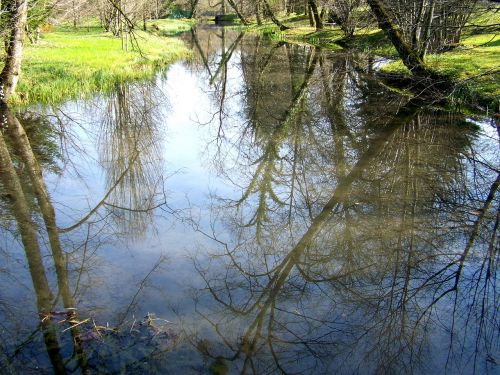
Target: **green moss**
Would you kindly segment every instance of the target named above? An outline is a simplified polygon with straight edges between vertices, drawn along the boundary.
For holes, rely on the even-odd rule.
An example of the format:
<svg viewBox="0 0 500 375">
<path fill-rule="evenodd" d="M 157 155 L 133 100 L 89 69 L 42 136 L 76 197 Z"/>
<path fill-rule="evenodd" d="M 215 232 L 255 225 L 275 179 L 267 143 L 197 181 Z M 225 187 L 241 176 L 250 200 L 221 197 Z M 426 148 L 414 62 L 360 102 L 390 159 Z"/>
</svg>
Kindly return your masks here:
<svg viewBox="0 0 500 375">
<path fill-rule="evenodd" d="M 361 51 L 388 58 L 397 58 L 398 55 L 396 50 L 383 31 L 378 29 L 357 29 L 353 37 L 345 41 L 345 45 L 350 48 L 356 49 Z"/>
<path fill-rule="evenodd" d="M 165 38 L 141 31 L 136 32 L 140 51 L 129 44 L 130 48 L 128 52 L 122 50 L 121 39 L 117 38 L 97 27 L 88 27 L 75 29 L 68 27 L 61 27 L 52 32 L 42 34 L 40 42 L 36 45 L 25 44 L 22 72 L 16 94 L 12 98 L 12 104 L 19 105 L 34 103 L 55 103 L 74 98 L 84 97 L 92 93 L 112 90 L 116 83 L 152 77 L 156 70 L 176 60 L 188 57 L 191 53 L 180 40 Z M 175 21 L 175 29 L 181 26 Z"/>
</svg>

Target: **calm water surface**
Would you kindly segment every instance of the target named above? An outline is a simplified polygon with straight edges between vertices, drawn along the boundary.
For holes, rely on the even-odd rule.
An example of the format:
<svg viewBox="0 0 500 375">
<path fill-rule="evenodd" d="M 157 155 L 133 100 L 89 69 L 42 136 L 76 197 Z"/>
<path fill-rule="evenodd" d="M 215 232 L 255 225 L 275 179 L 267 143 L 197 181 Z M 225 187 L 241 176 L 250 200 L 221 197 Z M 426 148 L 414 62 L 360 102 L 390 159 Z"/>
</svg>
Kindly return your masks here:
<svg viewBox="0 0 500 375">
<path fill-rule="evenodd" d="M 8 374 L 145 374 L 149 373 L 196 374 L 322 374 L 500 374 L 498 265 L 499 259 L 499 199 L 500 171 L 498 122 L 485 118 L 474 118 L 435 108 L 422 108 L 383 87 L 373 76 L 374 59 L 342 51 L 332 52 L 271 41 L 260 36 L 215 29 L 196 29 L 182 37 L 193 50 L 193 61 L 175 64 L 152 81 L 118 86 L 113 93 L 49 108 L 34 108 L 14 114 L 3 107 L 0 143 L 0 372 Z"/>
</svg>

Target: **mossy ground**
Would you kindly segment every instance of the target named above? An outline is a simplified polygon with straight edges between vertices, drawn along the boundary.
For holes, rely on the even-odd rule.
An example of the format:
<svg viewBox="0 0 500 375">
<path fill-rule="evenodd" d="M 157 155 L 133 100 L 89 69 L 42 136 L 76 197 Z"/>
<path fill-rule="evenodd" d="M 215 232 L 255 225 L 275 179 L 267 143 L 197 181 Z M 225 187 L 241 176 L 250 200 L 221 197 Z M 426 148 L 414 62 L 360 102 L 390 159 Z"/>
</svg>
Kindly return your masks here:
<svg viewBox="0 0 500 375">
<path fill-rule="evenodd" d="M 54 104 L 68 99 L 84 97 L 96 92 L 106 92 L 113 89 L 117 82 L 122 82 L 149 78 L 160 68 L 176 60 L 190 56 L 190 51 L 181 41 L 173 38 L 167 38 L 147 32 L 137 31 L 137 40 L 140 50 L 129 43 L 129 51 L 122 50 L 122 43 L 120 38 L 115 37 L 96 26 L 76 27 L 58 27 L 50 32 L 42 33 L 39 43 L 35 45 L 25 44 L 22 71 L 17 91 L 11 100 L 13 105 L 23 105 L 35 103 Z M 170 30 L 190 27 L 189 23 L 172 19 Z M 169 21 L 161 20 L 162 27 L 166 28 Z"/>
<path fill-rule="evenodd" d="M 274 24 L 269 21 L 264 22 L 262 25 L 253 24 L 245 28 L 247 30 L 261 33 L 269 36 L 275 39 L 284 40 L 295 43 L 302 43 L 311 44 L 333 49 L 342 48 L 335 42 L 342 38 L 342 32 L 337 28 L 333 28 L 328 26 L 322 31 L 317 31 L 313 28 L 309 26 L 309 19 L 303 15 L 292 14 L 292 15 L 279 19 L 291 29 L 280 31 Z"/>
</svg>

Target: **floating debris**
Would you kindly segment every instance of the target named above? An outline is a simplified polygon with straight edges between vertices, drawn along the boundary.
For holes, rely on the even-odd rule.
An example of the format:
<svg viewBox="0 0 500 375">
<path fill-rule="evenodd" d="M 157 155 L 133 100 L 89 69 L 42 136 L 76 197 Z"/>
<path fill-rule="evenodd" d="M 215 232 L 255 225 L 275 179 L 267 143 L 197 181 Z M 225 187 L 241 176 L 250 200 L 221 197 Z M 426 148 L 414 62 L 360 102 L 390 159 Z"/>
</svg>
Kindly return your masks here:
<svg viewBox="0 0 500 375">
<path fill-rule="evenodd" d="M 143 366 L 155 361 L 174 349 L 179 342 L 180 334 L 175 324 L 165 319 L 158 318 L 153 314 L 149 313 L 141 319 L 133 318 L 118 326 L 110 326 L 109 323 L 99 325 L 92 316 L 84 319 L 78 319 L 75 308 L 62 311 L 54 311 L 40 315 L 41 322 L 45 324 L 49 321 L 64 338 L 63 332 L 71 331 L 71 339 L 78 350 L 80 357 L 84 357 L 85 362 L 89 369 L 93 369 L 97 374 L 101 371 L 117 372 L 137 367 L 139 363 Z"/>
</svg>

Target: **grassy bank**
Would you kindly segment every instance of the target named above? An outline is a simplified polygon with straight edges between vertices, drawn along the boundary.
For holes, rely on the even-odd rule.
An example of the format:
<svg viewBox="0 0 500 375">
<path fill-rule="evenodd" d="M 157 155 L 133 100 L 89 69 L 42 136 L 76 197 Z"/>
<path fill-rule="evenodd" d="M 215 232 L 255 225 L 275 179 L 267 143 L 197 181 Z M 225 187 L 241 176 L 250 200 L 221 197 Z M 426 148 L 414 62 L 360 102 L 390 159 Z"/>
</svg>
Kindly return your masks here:
<svg viewBox="0 0 500 375">
<path fill-rule="evenodd" d="M 16 95 L 12 99 L 12 105 L 23 105 L 37 103 L 57 103 L 68 99 L 84 97 L 92 93 L 112 90 L 116 83 L 149 78 L 158 69 L 176 60 L 188 57 L 191 53 L 180 40 L 164 37 L 141 31 L 137 31 L 137 40 L 141 51 L 131 47 L 128 52 L 122 50 L 121 38 L 117 38 L 97 27 L 74 28 L 60 27 L 48 32 L 42 33 L 39 43 L 35 45 L 25 44 L 22 71 Z M 182 27 L 189 30 L 190 24 L 176 20 L 171 22 L 171 29 L 178 30 Z M 165 26 L 170 21 L 162 20 Z"/>
<path fill-rule="evenodd" d="M 450 78 L 456 85 L 450 99 L 469 104 L 485 107 L 500 113 L 500 35 L 486 34 L 467 34 L 461 41 L 460 45 L 450 51 L 439 54 L 427 55 L 426 62 L 431 69 Z M 383 68 L 383 72 L 395 73 L 407 75 L 408 71 L 399 60 L 389 64 Z"/>
<path fill-rule="evenodd" d="M 181 33 L 188 31 L 193 27 L 196 22 L 194 19 L 159 19 L 157 20 L 152 20 L 148 22 L 148 29 L 155 31 L 158 35 L 163 36 L 175 36 Z"/>
<path fill-rule="evenodd" d="M 485 32 L 481 25 L 500 23 L 500 12 L 492 13 L 470 21 L 475 27 L 467 27 L 460 44 L 450 51 L 428 55 L 426 61 L 430 68 L 439 73 L 447 76 L 454 82 L 456 87 L 451 98 L 468 104 L 484 106 L 499 112 L 500 98 L 500 35 L 493 31 Z M 268 23 L 261 26 L 251 25 L 249 30 L 267 34 L 274 38 L 296 43 L 305 43 L 330 49 L 347 48 L 395 60 L 382 68 L 383 73 L 387 73 L 407 75 L 408 71 L 398 59 L 397 52 L 381 30 L 375 28 L 371 29 L 358 29 L 352 39 L 345 40 L 339 27 L 326 26 L 323 31 L 317 31 L 309 26 L 309 20 L 304 16 L 291 16 L 282 20 L 291 29 L 280 32 L 275 25 Z"/>
</svg>

